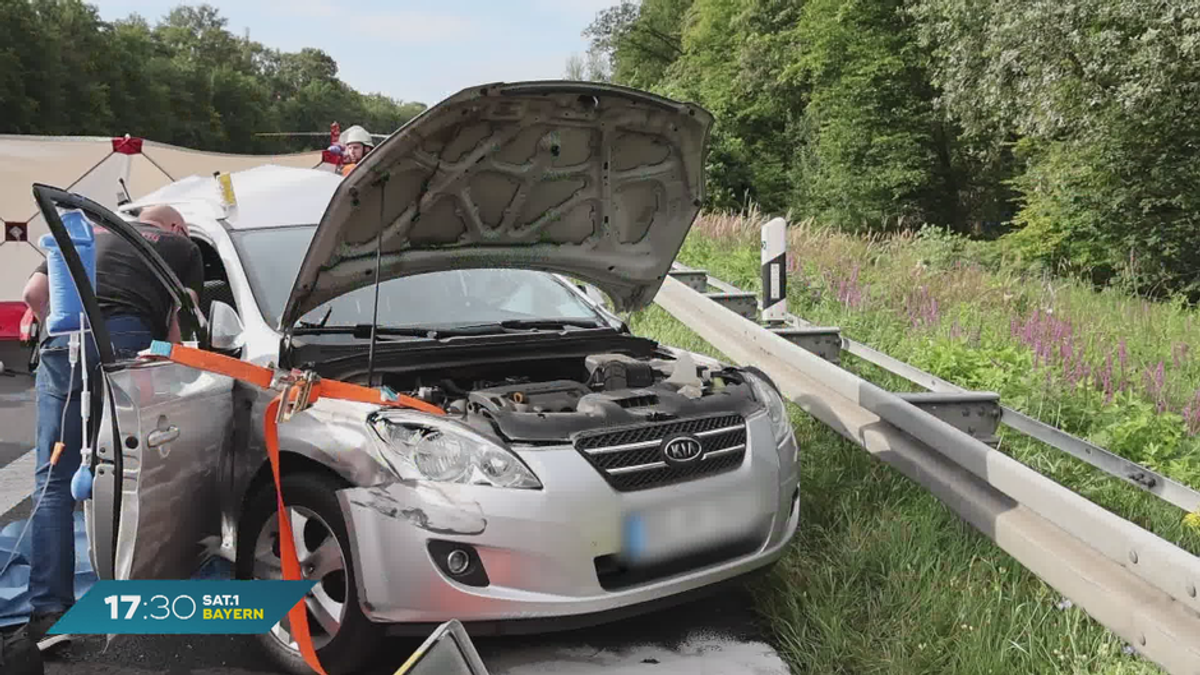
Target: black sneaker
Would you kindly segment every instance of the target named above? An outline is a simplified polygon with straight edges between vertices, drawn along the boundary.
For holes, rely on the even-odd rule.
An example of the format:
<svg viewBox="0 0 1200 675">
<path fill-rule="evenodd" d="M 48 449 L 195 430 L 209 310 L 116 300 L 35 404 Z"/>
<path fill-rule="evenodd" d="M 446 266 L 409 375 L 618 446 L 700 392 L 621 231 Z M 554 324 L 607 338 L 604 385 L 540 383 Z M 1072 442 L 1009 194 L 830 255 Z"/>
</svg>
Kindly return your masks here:
<svg viewBox="0 0 1200 675">
<path fill-rule="evenodd" d="M 40 651 L 30 637 L 28 631 L 28 626 L 23 626 L 14 631 L 7 631 L 0 635 L 0 671 L 8 675 L 44 675 L 44 666 Z"/>
<path fill-rule="evenodd" d="M 38 649 L 43 651 L 48 648 L 70 639 L 70 635 L 62 634 L 48 634 L 48 632 L 59 619 L 64 615 L 65 611 L 58 612 L 36 613 L 32 615 L 27 628 L 30 640 L 36 643 Z"/>
</svg>

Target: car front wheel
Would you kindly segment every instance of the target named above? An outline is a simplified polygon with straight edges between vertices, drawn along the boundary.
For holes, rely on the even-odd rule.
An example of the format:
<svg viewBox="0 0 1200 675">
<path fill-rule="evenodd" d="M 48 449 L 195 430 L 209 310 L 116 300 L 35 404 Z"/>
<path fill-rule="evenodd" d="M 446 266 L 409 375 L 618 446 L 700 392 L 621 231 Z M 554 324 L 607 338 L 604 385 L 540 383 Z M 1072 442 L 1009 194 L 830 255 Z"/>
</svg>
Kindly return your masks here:
<svg viewBox="0 0 1200 675">
<path fill-rule="evenodd" d="M 345 486 L 333 477 L 312 473 L 298 473 L 282 477 L 282 486 L 285 503 L 290 513 L 296 551 L 304 579 L 317 582 L 306 598 L 310 634 L 317 654 L 326 673 L 354 673 L 367 665 L 376 652 L 384 632 L 362 614 L 357 593 L 349 539 L 336 492 Z M 239 526 L 237 576 L 241 579 L 282 579 L 282 566 L 280 557 L 278 511 L 274 485 L 268 484 L 253 497 Z M 287 616 L 258 639 L 272 660 L 288 672 L 298 675 L 309 675 L 314 671 L 306 664 L 293 635 Z"/>
</svg>

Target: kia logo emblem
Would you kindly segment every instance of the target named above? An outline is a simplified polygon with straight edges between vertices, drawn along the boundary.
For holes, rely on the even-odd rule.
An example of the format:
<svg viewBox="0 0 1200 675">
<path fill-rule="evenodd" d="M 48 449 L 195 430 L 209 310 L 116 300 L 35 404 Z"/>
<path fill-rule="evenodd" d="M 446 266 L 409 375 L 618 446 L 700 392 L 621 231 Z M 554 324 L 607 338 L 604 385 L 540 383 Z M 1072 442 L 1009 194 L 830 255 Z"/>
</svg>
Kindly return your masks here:
<svg viewBox="0 0 1200 675">
<path fill-rule="evenodd" d="M 662 447 L 662 454 L 667 462 L 679 464 L 691 462 L 701 457 L 703 453 L 703 446 L 699 440 L 690 436 L 676 436 L 665 441 Z"/>
</svg>

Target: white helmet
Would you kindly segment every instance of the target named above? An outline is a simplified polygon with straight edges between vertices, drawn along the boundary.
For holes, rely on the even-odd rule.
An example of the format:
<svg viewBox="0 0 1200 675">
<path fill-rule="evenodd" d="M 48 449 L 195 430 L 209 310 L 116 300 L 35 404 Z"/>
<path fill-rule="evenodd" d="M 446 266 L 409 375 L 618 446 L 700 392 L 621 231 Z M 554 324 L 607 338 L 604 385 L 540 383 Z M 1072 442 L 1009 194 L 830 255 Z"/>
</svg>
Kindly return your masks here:
<svg viewBox="0 0 1200 675">
<path fill-rule="evenodd" d="M 340 140 L 344 146 L 353 143 L 359 143 L 369 147 L 374 147 L 375 143 L 373 138 L 369 132 L 359 125 L 354 125 L 341 134 Z"/>
</svg>

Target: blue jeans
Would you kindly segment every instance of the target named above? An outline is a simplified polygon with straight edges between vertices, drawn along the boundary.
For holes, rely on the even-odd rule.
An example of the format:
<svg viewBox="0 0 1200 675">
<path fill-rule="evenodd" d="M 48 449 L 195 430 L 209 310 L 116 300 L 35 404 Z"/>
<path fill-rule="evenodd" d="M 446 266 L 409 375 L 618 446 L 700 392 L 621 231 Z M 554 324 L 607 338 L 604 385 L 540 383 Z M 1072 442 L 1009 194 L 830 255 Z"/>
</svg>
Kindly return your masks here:
<svg viewBox="0 0 1200 675">
<path fill-rule="evenodd" d="M 82 423 L 80 407 L 82 387 L 82 355 L 73 372 L 69 360 L 69 336 L 50 337 L 42 343 L 36 376 L 37 394 L 37 427 L 36 434 L 37 466 L 33 499 L 37 508 L 31 527 L 31 564 L 29 581 L 30 603 L 35 614 L 64 611 L 74 603 L 75 547 L 73 514 L 75 502 L 70 492 L 71 479 L 81 463 Z M 152 328 L 137 316 L 115 316 L 105 320 L 117 358 L 131 358 L 150 345 L 153 338 Z M 95 344 L 90 335 L 85 337 L 89 390 L 99 392 L 100 367 Z M 57 464 L 52 468 L 49 463 L 54 446 L 61 439 L 65 446 Z M 100 398 L 94 395 L 93 405 Z"/>
</svg>

